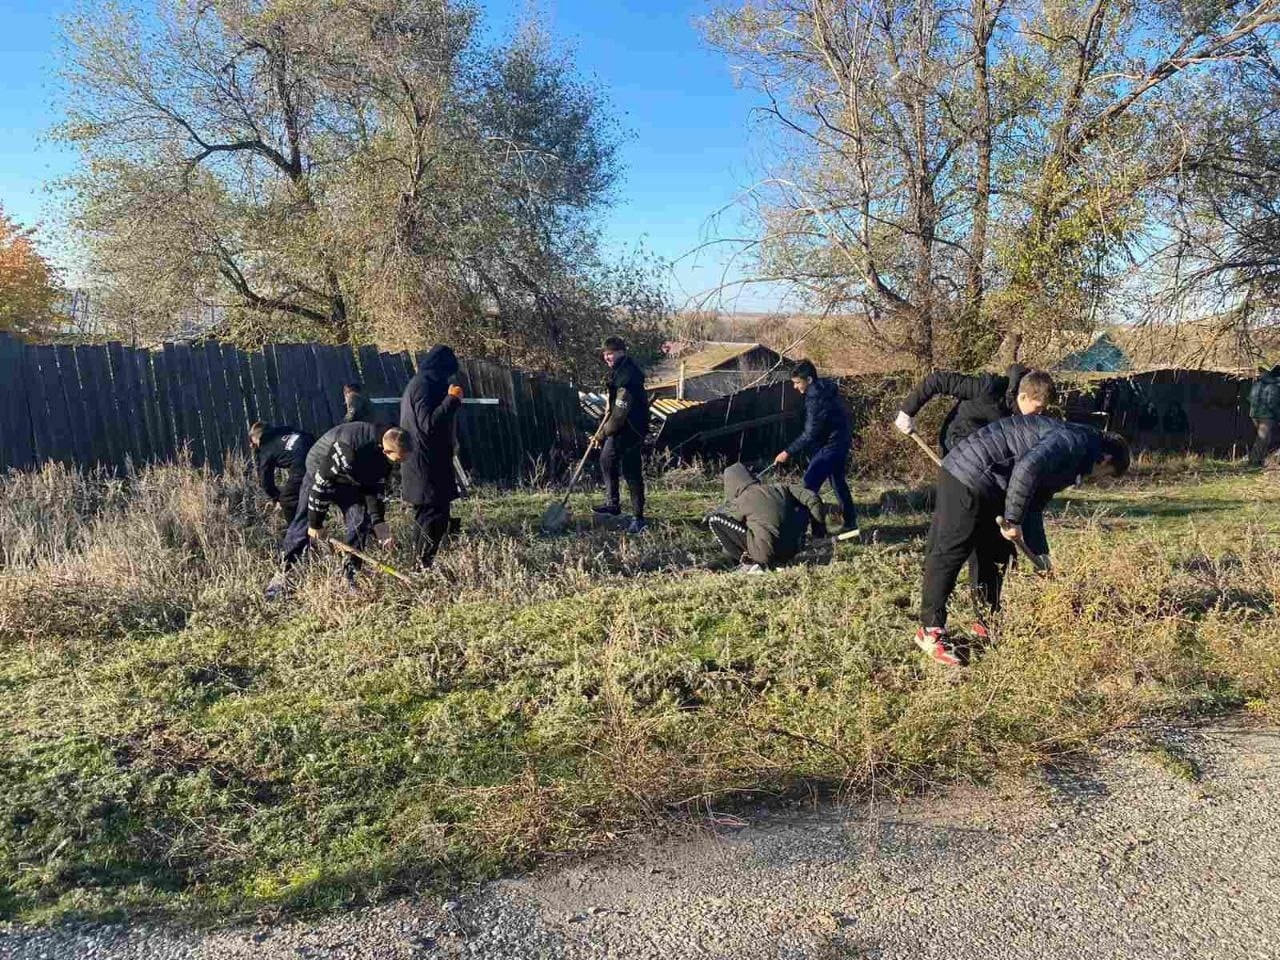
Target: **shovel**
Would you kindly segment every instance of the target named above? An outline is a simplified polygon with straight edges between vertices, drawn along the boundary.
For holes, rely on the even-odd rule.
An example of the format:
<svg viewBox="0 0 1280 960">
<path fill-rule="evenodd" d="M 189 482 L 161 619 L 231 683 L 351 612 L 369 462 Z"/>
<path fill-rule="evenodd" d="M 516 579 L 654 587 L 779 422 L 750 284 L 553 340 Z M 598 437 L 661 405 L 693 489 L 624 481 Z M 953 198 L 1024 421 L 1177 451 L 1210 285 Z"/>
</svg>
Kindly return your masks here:
<svg viewBox="0 0 1280 960">
<path fill-rule="evenodd" d="M 541 520 L 541 528 L 544 533 L 550 534 L 559 533 L 568 527 L 570 520 L 570 512 L 567 505 L 569 499 L 579 479 L 588 458 L 597 445 L 597 438 L 593 436 L 575 470 L 563 497 L 548 506 Z"/>
<path fill-rule="evenodd" d="M 1033 553 L 1021 537 L 1013 541 L 1019 550 L 1037 572 L 1044 574 L 1051 572 L 1051 567 L 1047 556 L 1041 556 Z M 997 516 L 996 522 L 1002 531 L 1008 525 L 1002 516 Z"/>
<path fill-rule="evenodd" d="M 914 429 L 908 435 L 940 469 L 942 466 L 942 460 L 933 449 L 933 448 L 926 443 Z"/>
<path fill-rule="evenodd" d="M 377 560 L 339 540 L 328 537 L 327 542 L 330 547 L 338 551 L 352 556 L 369 565 L 383 574 L 393 577 L 409 586 L 414 586 L 414 580 L 392 567 Z"/>
</svg>

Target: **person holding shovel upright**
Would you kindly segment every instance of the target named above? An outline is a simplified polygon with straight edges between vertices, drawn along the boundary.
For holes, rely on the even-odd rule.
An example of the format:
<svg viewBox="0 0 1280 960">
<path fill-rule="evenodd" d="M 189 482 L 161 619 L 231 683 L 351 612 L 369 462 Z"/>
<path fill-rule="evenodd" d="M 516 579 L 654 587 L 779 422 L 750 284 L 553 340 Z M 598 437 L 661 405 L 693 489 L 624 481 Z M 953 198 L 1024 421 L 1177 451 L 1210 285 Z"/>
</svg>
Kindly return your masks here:
<svg viewBox="0 0 1280 960">
<path fill-rule="evenodd" d="M 804 487 L 816 494 L 825 482 L 830 481 L 842 514 L 842 528 L 835 534 L 838 541 L 858 538 L 859 532 L 855 507 L 846 478 L 852 447 L 852 429 L 850 419 L 835 383 L 818 377 L 814 363 L 804 359 L 790 371 L 793 388 L 805 397 L 805 425 L 802 434 L 783 451 L 776 455 L 774 462 L 780 465 L 803 453 L 813 451 L 803 478 Z"/>
<path fill-rule="evenodd" d="M 388 548 L 393 542 L 385 517 L 385 487 L 392 465 L 405 459 L 412 449 L 410 435 L 402 429 L 359 421 L 337 425 L 325 433 L 312 447 L 306 458 L 306 470 L 297 511 L 285 534 L 281 548 L 281 569 L 266 588 L 267 599 L 274 600 L 283 595 L 287 582 L 287 571 L 301 559 L 313 541 L 324 539 L 323 527 L 329 506 L 335 506 L 342 512 L 346 527 L 345 545 L 362 550 L 371 528 L 381 545 Z M 353 586 L 360 559 L 348 554 L 345 563 L 345 573 L 349 584 Z"/>
<path fill-rule="evenodd" d="M 626 531 L 634 536 L 648 529 L 644 515 L 645 495 L 642 452 L 649 422 L 648 401 L 643 371 L 627 352 L 625 343 L 620 337 L 610 336 L 603 342 L 602 357 L 611 370 L 608 384 L 606 417 L 593 440 L 602 444 L 600 461 L 605 483 L 605 502 L 592 508 L 597 515 L 616 516 L 621 513 L 619 475 L 626 480 L 632 507 L 632 519 Z"/>
<path fill-rule="evenodd" d="M 429 569 L 449 531 L 451 503 L 459 494 L 454 466 L 454 424 L 462 402 L 463 389 L 449 380 L 458 373 L 459 362 L 449 346 L 435 346 L 427 355 L 405 389 L 400 406 L 400 427 L 412 437 L 413 449 L 401 466 L 401 496 L 414 510 L 416 556 L 420 569 Z"/>
<path fill-rule="evenodd" d="M 1005 571 L 1019 542 L 1037 557 L 1049 553 L 1041 513 L 1055 494 L 1089 476 L 1097 478 L 1123 476 L 1130 464 L 1130 451 L 1126 441 L 1117 435 L 1039 415 L 1016 415 L 989 424 L 959 444 L 946 457 L 939 472 L 937 499 L 927 539 L 921 606 L 921 623 L 914 642 L 935 661 L 952 667 L 967 662 L 968 642 L 956 642 L 946 633 L 947 605 L 961 569 L 972 553 L 976 557 L 977 587 L 985 610 L 998 610 Z M 980 641 L 988 636 L 984 625 L 978 635 Z"/>
</svg>

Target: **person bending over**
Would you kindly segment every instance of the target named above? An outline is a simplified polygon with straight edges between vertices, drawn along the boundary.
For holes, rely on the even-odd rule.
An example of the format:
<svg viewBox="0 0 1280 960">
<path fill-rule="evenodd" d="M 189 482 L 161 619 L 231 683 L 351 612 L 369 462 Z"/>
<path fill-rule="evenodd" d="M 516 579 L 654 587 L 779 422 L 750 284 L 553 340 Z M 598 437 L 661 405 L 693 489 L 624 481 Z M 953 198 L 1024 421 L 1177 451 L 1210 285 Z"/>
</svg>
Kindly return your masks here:
<svg viewBox="0 0 1280 960">
<path fill-rule="evenodd" d="M 812 452 L 802 483 L 809 490 L 817 494 L 825 481 L 830 481 L 842 514 L 842 526 L 836 535 L 839 540 L 855 538 L 859 533 L 855 506 L 846 479 L 853 439 L 851 422 L 835 382 L 818 377 L 814 363 L 804 359 L 791 370 L 792 386 L 805 397 L 805 426 L 801 435 L 775 457 L 775 463 L 784 464 L 796 456 Z"/>
<path fill-rule="evenodd" d="M 313 435 L 292 426 L 272 426 L 258 420 L 249 427 L 249 437 L 254 453 L 262 489 L 288 522 L 294 517 L 298 507 L 300 491 L 304 480 L 306 456 L 315 441 Z M 277 484 L 277 471 L 285 471 L 286 476 L 282 486 Z"/>
<path fill-rule="evenodd" d="M 267 587 L 267 599 L 276 599 L 285 589 L 287 571 L 301 560 L 313 541 L 323 538 L 325 518 L 330 507 L 337 507 L 345 521 L 347 545 L 362 549 L 371 530 L 384 547 L 393 543 L 385 519 L 385 487 L 392 465 L 403 460 L 413 447 L 409 435 L 402 429 L 360 421 L 334 426 L 317 441 L 308 454 L 298 508 L 285 534 L 281 547 L 281 570 Z M 344 565 L 346 577 L 351 584 L 360 565 L 357 558 L 347 555 Z"/>
<path fill-rule="evenodd" d="M 643 371 L 627 353 L 625 342 L 620 337 L 610 336 L 603 342 L 602 357 L 611 370 L 608 385 L 606 417 L 594 439 L 602 444 L 600 463 L 605 483 L 605 502 L 592 508 L 596 514 L 614 516 L 620 515 L 620 476 L 626 480 L 632 507 L 632 519 L 627 529 L 627 534 L 639 534 L 648 528 L 645 519 L 645 492 L 643 470 L 643 444 L 648 432 L 648 402 Z"/>
<path fill-rule="evenodd" d="M 459 497 L 454 464 L 454 428 L 463 393 L 461 386 L 449 383 L 460 367 L 455 354 L 448 346 L 435 346 L 427 355 L 406 388 L 401 400 L 400 427 L 412 437 L 413 449 L 401 466 L 401 498 L 414 509 L 416 555 L 420 569 L 429 569 L 449 531 L 451 502 Z"/>
<path fill-rule="evenodd" d="M 921 623 L 914 641 L 937 662 L 958 666 L 968 657 L 965 645 L 955 643 L 947 634 L 947 604 L 961 569 L 972 553 L 976 556 L 977 589 L 986 610 L 998 610 L 1004 575 L 1019 539 L 1036 555 L 1048 555 L 1042 512 L 1055 494 L 1089 476 L 1097 478 L 1123 476 L 1130 464 L 1130 450 L 1123 437 L 1040 415 L 1017 415 L 996 421 L 975 433 L 948 454 L 939 473 L 937 500 L 927 538 L 921 605 Z"/>
<path fill-rule="evenodd" d="M 1027 415 L 1040 414 L 1053 401 L 1055 389 L 1052 377 L 1045 372 L 1014 363 L 1004 376 L 990 374 L 970 375 L 947 371 L 935 371 L 924 378 L 905 399 L 895 421 L 895 427 L 905 434 L 915 433 L 915 417 L 933 396 L 946 396 L 956 400 L 943 422 L 938 442 L 944 456 L 969 436 L 991 423 L 1016 413 Z"/>
<path fill-rule="evenodd" d="M 730 557 L 741 562 L 747 571 L 757 572 L 787 563 L 804 547 L 807 533 L 811 528 L 815 536 L 826 536 L 825 506 L 817 493 L 804 486 L 760 483 L 742 463 L 734 463 L 723 474 L 724 490 L 728 503 L 708 518 L 708 525 Z"/>
</svg>

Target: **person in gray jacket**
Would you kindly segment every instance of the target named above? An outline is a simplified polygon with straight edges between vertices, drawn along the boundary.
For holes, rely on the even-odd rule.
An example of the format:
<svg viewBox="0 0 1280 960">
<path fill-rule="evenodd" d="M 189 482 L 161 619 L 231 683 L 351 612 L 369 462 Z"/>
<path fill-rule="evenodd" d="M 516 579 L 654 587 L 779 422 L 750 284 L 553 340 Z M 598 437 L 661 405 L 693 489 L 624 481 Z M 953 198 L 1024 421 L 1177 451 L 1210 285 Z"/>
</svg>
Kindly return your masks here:
<svg viewBox="0 0 1280 960">
<path fill-rule="evenodd" d="M 763 484 L 742 463 L 735 463 L 725 470 L 723 477 L 726 505 L 709 517 L 707 523 L 729 556 L 742 562 L 745 568 L 755 572 L 788 563 L 803 548 L 809 529 L 817 536 L 826 535 L 825 506 L 818 494 L 801 485 Z"/>
<path fill-rule="evenodd" d="M 1257 430 L 1256 440 L 1250 452 L 1249 461 L 1252 466 L 1261 466 L 1275 443 L 1280 437 L 1277 427 L 1280 422 L 1280 363 L 1272 369 L 1263 373 L 1253 384 L 1250 393 L 1250 415 L 1254 422 Z"/>
</svg>

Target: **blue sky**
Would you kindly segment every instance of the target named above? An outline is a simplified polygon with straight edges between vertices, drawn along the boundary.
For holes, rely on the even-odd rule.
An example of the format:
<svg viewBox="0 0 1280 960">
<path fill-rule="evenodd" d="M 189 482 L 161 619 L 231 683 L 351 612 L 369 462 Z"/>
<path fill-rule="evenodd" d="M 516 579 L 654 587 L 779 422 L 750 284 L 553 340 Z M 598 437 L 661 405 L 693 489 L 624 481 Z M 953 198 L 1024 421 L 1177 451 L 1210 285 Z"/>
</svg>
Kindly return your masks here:
<svg viewBox="0 0 1280 960">
<path fill-rule="evenodd" d="M 693 23 L 713 7 L 705 0 L 548 0 L 536 6 L 554 40 L 571 48 L 583 73 L 600 81 L 628 137 L 624 146 L 625 177 L 606 222 L 611 244 L 629 250 L 639 241 L 660 257 L 674 261 L 707 238 L 708 219 L 758 177 L 750 120 L 751 94 L 735 88 L 729 66 L 721 55 L 707 48 Z M 57 84 L 58 18 L 74 6 L 71 0 L 0 0 L 0 205 L 18 221 L 30 225 L 52 217 L 45 183 L 69 171 L 73 158 L 41 139 L 52 121 Z M 720 279 L 720 254 L 711 252 L 678 264 L 672 280 L 676 299 L 714 285 Z M 500 32 L 517 23 L 529 8 L 525 3 L 488 0 L 491 27 Z M 755 300 L 743 300 L 743 309 L 765 305 Z M 721 229 L 732 233 L 732 216 Z"/>
</svg>

